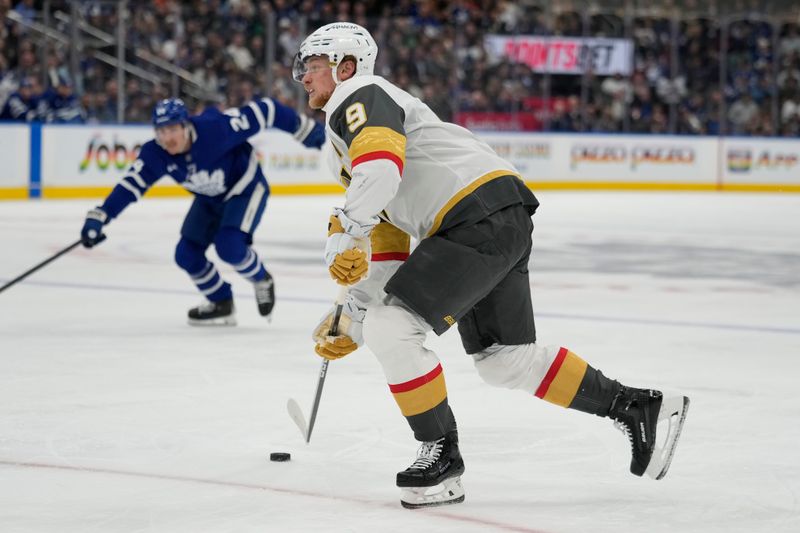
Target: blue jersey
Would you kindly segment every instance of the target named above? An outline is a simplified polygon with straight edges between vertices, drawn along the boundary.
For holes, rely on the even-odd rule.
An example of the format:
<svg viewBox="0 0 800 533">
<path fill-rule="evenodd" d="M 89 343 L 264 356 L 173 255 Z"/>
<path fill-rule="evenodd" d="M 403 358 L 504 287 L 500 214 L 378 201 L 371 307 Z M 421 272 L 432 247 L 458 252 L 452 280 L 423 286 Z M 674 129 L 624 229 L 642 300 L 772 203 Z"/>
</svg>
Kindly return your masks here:
<svg viewBox="0 0 800 533">
<path fill-rule="evenodd" d="M 82 107 L 79 98 L 74 93 L 63 97 L 56 89 L 50 88 L 39 98 L 37 113 L 40 120 L 51 123 L 72 124 L 79 124 L 85 122 L 85 112 Z"/>
<path fill-rule="evenodd" d="M 0 120 L 27 121 L 35 119 L 37 102 L 37 98 L 33 97 L 26 99 L 18 92 L 14 92 L 8 99 L 0 112 Z"/>
<path fill-rule="evenodd" d="M 242 108 L 229 110 L 224 113 L 211 107 L 198 116 L 190 117 L 186 126 L 192 142 L 190 151 L 172 156 L 153 139 L 143 145 L 137 158 L 101 206 L 111 220 L 131 203 L 137 201 L 155 182 L 164 177 L 169 177 L 194 194 L 205 197 L 217 202 L 224 202 L 241 193 L 255 180 L 265 180 L 253 148 L 247 141 L 251 137 L 268 128 L 277 128 L 296 135 L 308 133 L 308 128 L 314 125 L 312 121 L 303 120 L 294 110 L 270 98 L 251 102 Z"/>
</svg>

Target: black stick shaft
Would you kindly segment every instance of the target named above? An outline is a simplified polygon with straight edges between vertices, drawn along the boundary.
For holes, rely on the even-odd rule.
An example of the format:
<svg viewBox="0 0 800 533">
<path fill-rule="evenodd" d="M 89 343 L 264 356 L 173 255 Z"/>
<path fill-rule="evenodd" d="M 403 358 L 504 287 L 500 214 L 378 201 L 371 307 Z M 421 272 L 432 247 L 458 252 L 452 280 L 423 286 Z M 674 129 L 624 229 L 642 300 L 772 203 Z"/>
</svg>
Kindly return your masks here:
<svg viewBox="0 0 800 533">
<path fill-rule="evenodd" d="M 326 377 L 329 361 L 328 359 L 324 359 L 321 367 L 314 401 L 310 415 L 308 430 L 306 437 L 306 443 L 310 442 L 311 433 L 312 433 L 316 418 Z M 340 292 L 335 312 L 329 332 L 330 337 L 338 335 L 338 330 L 339 324 L 343 310 L 343 304 L 346 293 L 346 289 L 343 288 Z"/>
<path fill-rule="evenodd" d="M 22 274 L 0 287 L 0 292 L 1 292 L 19 282 L 61 256 L 69 252 L 81 243 L 81 239 L 79 239 L 47 259 L 36 265 Z"/>
</svg>

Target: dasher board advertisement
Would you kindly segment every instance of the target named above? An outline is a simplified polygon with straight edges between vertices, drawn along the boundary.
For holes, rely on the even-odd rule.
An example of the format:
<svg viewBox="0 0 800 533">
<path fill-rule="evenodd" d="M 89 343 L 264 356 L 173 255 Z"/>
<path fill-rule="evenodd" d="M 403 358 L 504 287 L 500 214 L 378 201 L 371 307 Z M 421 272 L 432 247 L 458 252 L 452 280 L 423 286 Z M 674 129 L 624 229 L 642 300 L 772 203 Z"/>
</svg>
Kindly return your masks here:
<svg viewBox="0 0 800 533">
<path fill-rule="evenodd" d="M 535 189 L 536 183 L 557 183 L 614 188 L 614 184 L 650 186 L 669 184 L 693 184 L 713 186 L 717 183 L 718 144 L 715 138 L 694 138 L 670 136 L 588 135 L 557 135 L 541 134 L 533 135 L 484 133 L 479 136 L 502 156 L 508 159 Z"/>
<path fill-rule="evenodd" d="M 30 130 L 28 126 L 23 124 L 15 125 L 3 123 L 0 127 L 0 162 L 2 162 L 2 170 L 0 170 L 0 189 L 13 189 L 27 188 L 30 174 Z"/>
<path fill-rule="evenodd" d="M 782 184 L 796 186 L 800 185 L 800 139 L 777 139 L 755 138 L 743 139 L 723 139 L 722 144 L 722 167 L 723 181 L 727 184 L 777 185 Z"/>
<path fill-rule="evenodd" d="M 148 126 L 61 126 L 50 125 L 42 127 L 42 184 L 44 189 L 51 187 L 110 187 L 116 184 L 136 157 L 143 144 L 153 138 L 153 128 Z"/>
<path fill-rule="evenodd" d="M 44 187 L 112 187 L 123 176 L 125 171 L 136 158 L 142 145 L 153 138 L 154 132 L 151 126 L 44 126 L 42 133 L 42 182 Z M 324 181 L 327 177 L 321 167 L 320 151 L 303 146 L 288 134 L 280 131 L 267 131 L 251 138 L 250 142 L 256 148 L 263 170 L 271 184 L 278 183 L 304 183 Z M 158 182 L 158 186 L 177 185 L 171 180 L 165 179 Z"/>
</svg>

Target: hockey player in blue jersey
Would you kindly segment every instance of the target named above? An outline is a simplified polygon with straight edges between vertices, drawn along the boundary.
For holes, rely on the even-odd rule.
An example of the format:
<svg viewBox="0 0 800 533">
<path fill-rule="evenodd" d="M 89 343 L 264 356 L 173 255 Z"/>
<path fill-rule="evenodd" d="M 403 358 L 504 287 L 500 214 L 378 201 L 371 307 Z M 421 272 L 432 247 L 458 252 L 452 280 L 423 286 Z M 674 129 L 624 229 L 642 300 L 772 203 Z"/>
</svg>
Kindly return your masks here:
<svg viewBox="0 0 800 533">
<path fill-rule="evenodd" d="M 223 280 L 214 264 L 206 258 L 205 252 L 212 243 L 220 259 L 232 265 L 237 272 L 253 283 L 259 312 L 263 316 L 269 316 L 274 306 L 274 281 L 252 246 L 253 235 L 265 209 L 269 188 L 249 138 L 267 128 L 275 128 L 288 132 L 307 147 L 320 148 L 325 141 L 325 133 L 322 125 L 270 98 L 255 100 L 240 108 L 222 112 L 211 107 L 198 116 L 190 116 L 182 100 L 173 98 L 160 101 L 152 112 L 156 138 L 144 144 L 137 158 L 101 205 L 89 211 L 81 232 L 82 244 L 89 249 L 104 240 L 103 227 L 116 217 L 130 204 L 138 200 L 160 178 L 168 176 L 194 194 L 195 198 L 185 218 L 175 253 L 175 262 L 187 273 L 208 302 L 189 310 L 189 323 L 193 325 L 235 325 L 235 311 L 231 286 Z"/>
</svg>

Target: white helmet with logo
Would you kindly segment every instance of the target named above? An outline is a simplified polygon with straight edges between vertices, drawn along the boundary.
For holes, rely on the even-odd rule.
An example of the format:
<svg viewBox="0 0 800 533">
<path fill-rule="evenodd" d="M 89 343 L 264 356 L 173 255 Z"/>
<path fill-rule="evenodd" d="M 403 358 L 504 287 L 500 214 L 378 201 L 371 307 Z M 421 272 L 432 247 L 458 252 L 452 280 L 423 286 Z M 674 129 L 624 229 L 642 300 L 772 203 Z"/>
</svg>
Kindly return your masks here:
<svg viewBox="0 0 800 533">
<path fill-rule="evenodd" d="M 294 61 L 293 76 L 296 81 L 301 81 L 306 72 L 306 60 L 315 56 L 327 56 L 332 70 L 332 75 L 337 84 L 340 83 L 335 70 L 344 58 L 350 56 L 355 58 L 357 65 L 355 76 L 364 75 L 372 75 L 378 50 L 377 44 L 369 32 L 361 26 L 353 23 L 341 22 L 335 22 L 321 27 L 308 36 L 302 43 Z"/>
</svg>

